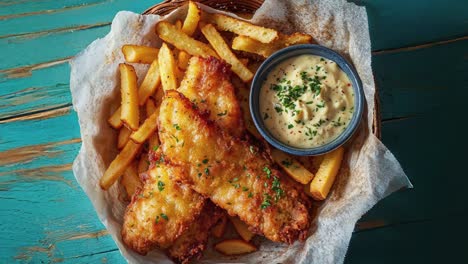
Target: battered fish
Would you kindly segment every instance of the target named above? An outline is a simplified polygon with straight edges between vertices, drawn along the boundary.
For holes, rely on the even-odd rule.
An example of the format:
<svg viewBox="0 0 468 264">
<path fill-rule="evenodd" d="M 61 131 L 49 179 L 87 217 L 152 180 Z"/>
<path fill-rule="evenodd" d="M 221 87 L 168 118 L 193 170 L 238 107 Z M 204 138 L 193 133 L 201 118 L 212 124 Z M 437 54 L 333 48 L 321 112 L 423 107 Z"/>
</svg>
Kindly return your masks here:
<svg viewBox="0 0 468 264">
<path fill-rule="evenodd" d="M 205 250 L 211 228 L 220 220 L 224 213 L 225 212 L 208 200 L 207 201 L 201 213 L 195 221 L 191 225 L 173 244 L 167 251 L 169 256 L 177 263 L 187 263 L 194 258 L 198 259 L 202 256 L 202 252 Z"/>
<path fill-rule="evenodd" d="M 185 172 L 183 168 L 168 163 L 161 154 L 158 164 L 148 171 L 144 184 L 143 189 L 139 189 L 132 198 L 132 201 L 127 208 L 122 229 L 122 236 L 124 243 L 137 252 L 144 255 L 156 247 L 167 248 L 196 220 L 204 205 L 205 199 L 186 185 L 179 185 L 172 178 L 180 178 Z"/>
<path fill-rule="evenodd" d="M 213 121 L 222 129 L 234 136 L 239 137 L 244 133 L 244 128 L 240 106 L 236 97 L 235 89 L 230 80 L 232 74 L 229 65 L 224 62 L 212 57 L 206 59 L 199 57 L 192 57 L 190 61 L 183 80 L 180 86 L 177 90 L 194 103 L 198 110 L 203 113 L 206 112 L 209 120 Z"/>
<path fill-rule="evenodd" d="M 306 204 L 298 190 L 289 183 L 279 171 L 273 168 L 271 160 L 257 148 L 224 132 L 198 112 L 191 101 L 178 92 L 174 91 L 169 91 L 162 102 L 159 119 L 159 136 L 162 143 L 161 148 L 167 159 L 176 164 L 186 168 L 188 173 L 176 175 L 179 180 L 188 184 L 197 192 L 211 199 L 215 204 L 224 209 L 231 215 L 237 215 L 252 228 L 252 231 L 263 235 L 273 241 L 291 243 L 299 239 L 305 239 L 309 225 L 309 216 Z"/>
</svg>

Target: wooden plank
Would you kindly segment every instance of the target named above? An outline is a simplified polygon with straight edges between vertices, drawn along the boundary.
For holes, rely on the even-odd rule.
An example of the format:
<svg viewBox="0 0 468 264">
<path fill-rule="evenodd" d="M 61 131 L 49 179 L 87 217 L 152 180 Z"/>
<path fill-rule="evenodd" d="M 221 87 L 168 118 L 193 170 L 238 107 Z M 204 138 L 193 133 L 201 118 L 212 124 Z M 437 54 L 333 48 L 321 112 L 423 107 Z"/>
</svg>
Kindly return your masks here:
<svg viewBox="0 0 468 264">
<path fill-rule="evenodd" d="M 466 243 L 464 239 L 468 234 L 468 227 L 465 225 L 468 220 L 468 210 L 465 213 L 436 218 L 428 221 L 410 222 L 367 232 L 361 232 L 353 234 L 346 258 L 344 263 L 349 263 L 372 264 L 376 263 L 383 264 L 398 263 L 402 264 L 425 263 L 466 263 L 468 260 L 468 256 L 466 252 Z"/>
<path fill-rule="evenodd" d="M 82 50 L 94 40 L 107 34 L 110 28 L 109 26 L 104 26 L 100 27 L 92 27 L 85 30 L 59 32 L 55 34 L 48 34 L 33 38 L 23 39 L 19 41 L 15 41 L 9 38 L 0 39 L 0 44 L 3 48 L 3 57 L 0 66 L 0 70 L 4 71 L 13 68 L 23 67 L 29 65 L 71 57 L 78 53 Z M 21 51 L 21 56 L 18 56 L 18 51 Z M 8 44 L 14 42 L 14 45 Z M 55 47 L 62 47 L 60 48 L 53 48 Z"/>
<path fill-rule="evenodd" d="M 0 36 L 46 31 L 61 28 L 82 25 L 90 25 L 100 23 L 110 22 L 117 12 L 123 10 L 133 11 L 139 13 L 158 2 L 146 0 L 142 1 L 118 0 L 112 1 L 97 1 L 91 4 L 66 6 L 64 8 L 58 1 L 54 9 L 30 12 L 23 15 L 10 15 L 0 16 Z"/>
<path fill-rule="evenodd" d="M 466 77 L 466 70 L 468 67 L 468 54 L 467 50 L 468 44 L 468 39 L 457 41 L 452 43 L 414 50 L 382 54 L 373 56 L 373 67 L 377 86 L 379 90 L 381 105 L 381 112 L 382 120 L 408 116 L 431 115 L 432 112 L 444 110 L 445 107 L 453 101 L 454 97 L 463 96 L 467 96 L 468 80 Z"/>
<path fill-rule="evenodd" d="M 66 105 L 71 103 L 71 95 L 69 89 L 69 67 L 66 60 L 60 63 L 54 64 L 50 64 L 46 67 L 38 68 L 31 68 L 25 69 L 21 72 L 16 70 L 16 74 L 20 74 L 25 77 L 19 78 L 11 78 L 8 76 L 0 77 L 0 120 L 4 119 L 27 112 L 33 112 L 59 105 Z"/>
<path fill-rule="evenodd" d="M 69 113 L 39 121 L 35 120 L 7 123 L 0 125 L 0 201 L 2 205 L 0 209 L 0 237 L 2 238 L 1 259 L 10 262 L 16 261 L 37 263 L 42 262 L 46 263 L 59 262 L 81 263 L 101 261 L 103 258 L 112 260 L 112 263 L 123 262 L 113 241 L 99 221 L 91 204 L 75 180 L 71 169 L 72 163 L 78 152 L 81 142 L 75 113 Z"/>
<path fill-rule="evenodd" d="M 58 9 L 69 8 L 76 6 L 82 6 L 91 5 L 106 1 L 107 0 L 64 0 L 60 1 L 50 0 L 27 0 L 29 1 L 21 0 L 3 0 L 0 4 L 0 16 L 35 13 L 43 11 L 50 11 Z"/>
<path fill-rule="evenodd" d="M 385 0 L 352 0 L 357 4 L 366 6 L 369 19 L 369 27 L 372 44 L 372 50 L 380 50 L 419 45 L 424 43 L 428 43 L 456 38 L 468 35 L 468 24 L 467 20 L 468 6 L 464 1 L 454 0 L 439 1 L 433 0 L 412 0 L 414 1 L 400 0 L 389 1 Z"/>
</svg>

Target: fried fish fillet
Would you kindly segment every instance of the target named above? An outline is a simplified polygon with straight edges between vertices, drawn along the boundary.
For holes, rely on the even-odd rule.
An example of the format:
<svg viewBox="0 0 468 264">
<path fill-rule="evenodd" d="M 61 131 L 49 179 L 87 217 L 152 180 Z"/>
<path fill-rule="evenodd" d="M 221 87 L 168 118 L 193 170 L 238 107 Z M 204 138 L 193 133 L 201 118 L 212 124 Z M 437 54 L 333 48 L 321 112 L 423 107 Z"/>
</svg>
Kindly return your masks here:
<svg viewBox="0 0 468 264">
<path fill-rule="evenodd" d="M 167 159 L 176 164 L 186 168 L 188 173 L 176 175 L 179 180 L 188 184 L 197 192 L 211 199 L 215 204 L 224 209 L 231 215 L 237 215 L 242 220 L 251 226 L 253 232 L 263 235 L 273 241 L 291 243 L 298 239 L 302 239 L 306 237 L 309 224 L 309 215 L 306 204 L 298 190 L 287 181 L 279 171 L 273 168 L 271 160 L 257 148 L 244 141 L 231 136 L 221 130 L 197 111 L 192 102 L 176 91 L 170 91 L 166 95 L 161 106 L 159 120 L 159 136 L 162 143 L 161 147 Z"/>
<path fill-rule="evenodd" d="M 230 80 L 232 73 L 228 64 L 213 57 L 206 58 L 196 57 L 192 57 L 190 61 L 183 80 L 180 86 L 177 90 L 194 103 L 201 112 L 207 112 L 208 119 L 213 121 L 221 128 L 234 136 L 239 137 L 244 133 L 242 115 L 239 104 L 237 100 L 235 90 Z"/>
<path fill-rule="evenodd" d="M 149 170 L 145 179 L 143 189 L 139 189 L 134 195 L 131 202 L 127 208 L 122 229 L 122 236 L 124 243 L 137 252 L 144 255 L 156 247 L 167 248 L 196 220 L 204 205 L 205 199 L 186 185 L 180 185 L 172 179 L 181 177 L 185 172 L 183 168 L 169 164 L 161 155 L 158 164 Z"/>
<path fill-rule="evenodd" d="M 225 212 L 208 200 L 205 205 L 202 211 L 195 221 L 191 223 L 191 226 L 179 237 L 178 237 L 167 251 L 169 256 L 177 263 L 187 263 L 192 259 L 201 257 L 203 250 L 205 250 L 211 228 L 221 219 Z"/>
<path fill-rule="evenodd" d="M 208 231 L 220 216 L 220 209 L 213 210 L 209 205 L 203 207 L 203 198 L 195 192 L 188 191 L 186 186 L 173 183 L 171 178 L 184 173 L 181 167 L 174 167 L 168 163 L 163 163 L 149 172 L 143 190 L 135 195 L 132 202 L 129 206 L 126 213 L 122 233 L 125 243 L 139 253 L 144 254 L 155 247 L 165 248 L 171 245 L 168 249 L 169 256 L 180 262 L 186 262 L 192 257 L 201 255 L 202 251 L 206 246 Z M 228 65 L 214 58 L 205 59 L 193 56 L 179 90 L 194 102 L 198 103 L 196 107 L 226 131 L 240 137 L 243 131 L 240 108 L 236 98 L 234 89 L 229 80 L 231 73 Z M 161 214 L 169 216 L 166 211 L 171 211 L 171 208 L 183 207 L 191 203 L 196 206 L 184 212 L 177 214 L 170 218 L 173 222 L 173 226 L 156 229 L 154 221 L 164 222 Z M 161 153 L 151 157 L 152 162 L 160 163 Z M 163 182 L 164 192 L 158 193 L 159 181 Z M 181 190 L 185 191 L 182 196 L 187 201 L 176 199 Z M 187 219 L 194 219 L 186 229 Z M 172 124 L 173 128 L 178 129 L 178 124 Z M 163 179 L 155 178 L 155 176 L 165 177 Z M 161 208 L 168 209 L 163 212 Z"/>
</svg>

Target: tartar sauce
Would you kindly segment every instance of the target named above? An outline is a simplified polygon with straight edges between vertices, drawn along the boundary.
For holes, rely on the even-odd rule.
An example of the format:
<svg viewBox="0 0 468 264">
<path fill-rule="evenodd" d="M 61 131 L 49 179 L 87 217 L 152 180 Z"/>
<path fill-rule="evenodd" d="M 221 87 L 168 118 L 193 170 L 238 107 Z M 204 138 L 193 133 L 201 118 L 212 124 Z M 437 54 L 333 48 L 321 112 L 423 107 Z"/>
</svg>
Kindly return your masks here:
<svg viewBox="0 0 468 264">
<path fill-rule="evenodd" d="M 283 61 L 271 71 L 262 85 L 260 93 L 260 109 L 264 124 L 276 139 L 291 146 L 301 148 L 310 148 L 327 144 L 339 136 L 349 124 L 354 111 L 354 94 L 352 85 L 348 77 L 335 62 L 316 55 L 300 55 Z"/>
</svg>

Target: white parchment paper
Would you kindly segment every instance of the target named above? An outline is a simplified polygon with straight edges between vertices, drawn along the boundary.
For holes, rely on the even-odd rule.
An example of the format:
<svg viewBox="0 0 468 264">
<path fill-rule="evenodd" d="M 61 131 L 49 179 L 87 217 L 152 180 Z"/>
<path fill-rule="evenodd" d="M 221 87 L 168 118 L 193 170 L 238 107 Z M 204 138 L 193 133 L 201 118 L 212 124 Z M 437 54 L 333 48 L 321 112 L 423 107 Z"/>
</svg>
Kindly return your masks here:
<svg viewBox="0 0 468 264">
<path fill-rule="evenodd" d="M 241 263 L 342 263 L 344 259 L 354 226 L 358 219 L 382 198 L 403 187 L 412 187 L 394 155 L 371 133 L 374 110 L 374 100 L 375 88 L 371 65 L 371 50 L 366 9 L 342 0 L 291 1 L 267 0 L 252 18 L 252 22 L 278 29 L 285 33 L 302 32 L 311 34 L 318 43 L 336 50 L 353 62 L 363 82 L 367 104 L 360 130 L 349 145 L 344 164 L 329 197 L 318 210 L 317 215 L 312 224 L 311 235 L 305 243 L 297 242 L 290 246 L 263 240 L 256 241 L 260 246 L 260 250 L 248 255 L 235 258 L 222 256 L 209 248 L 201 262 L 206 263 L 234 262 Z M 155 250 L 146 256 L 141 256 L 125 247 L 121 239 L 120 231 L 126 204 L 119 200 L 116 184 L 106 193 L 99 188 L 99 179 L 118 151 L 115 149 L 116 133 L 107 123 L 108 117 L 118 106 L 120 100 L 119 89 L 118 64 L 125 61 L 120 51 L 123 44 L 133 44 L 159 46 L 160 41 L 154 32 L 154 24 L 161 19 L 173 21 L 184 16 L 187 8 L 183 7 L 165 17 L 150 15 L 144 16 L 129 12 L 119 12 L 113 20 L 110 32 L 104 38 L 96 40 L 71 61 L 71 77 L 70 84 L 74 108 L 78 115 L 82 140 L 82 146 L 73 166 L 75 177 L 92 202 L 100 219 L 106 227 L 124 256 L 130 263 L 171 263 L 162 252 Z M 139 80 L 143 79 L 148 66 L 135 64 Z"/>
</svg>

